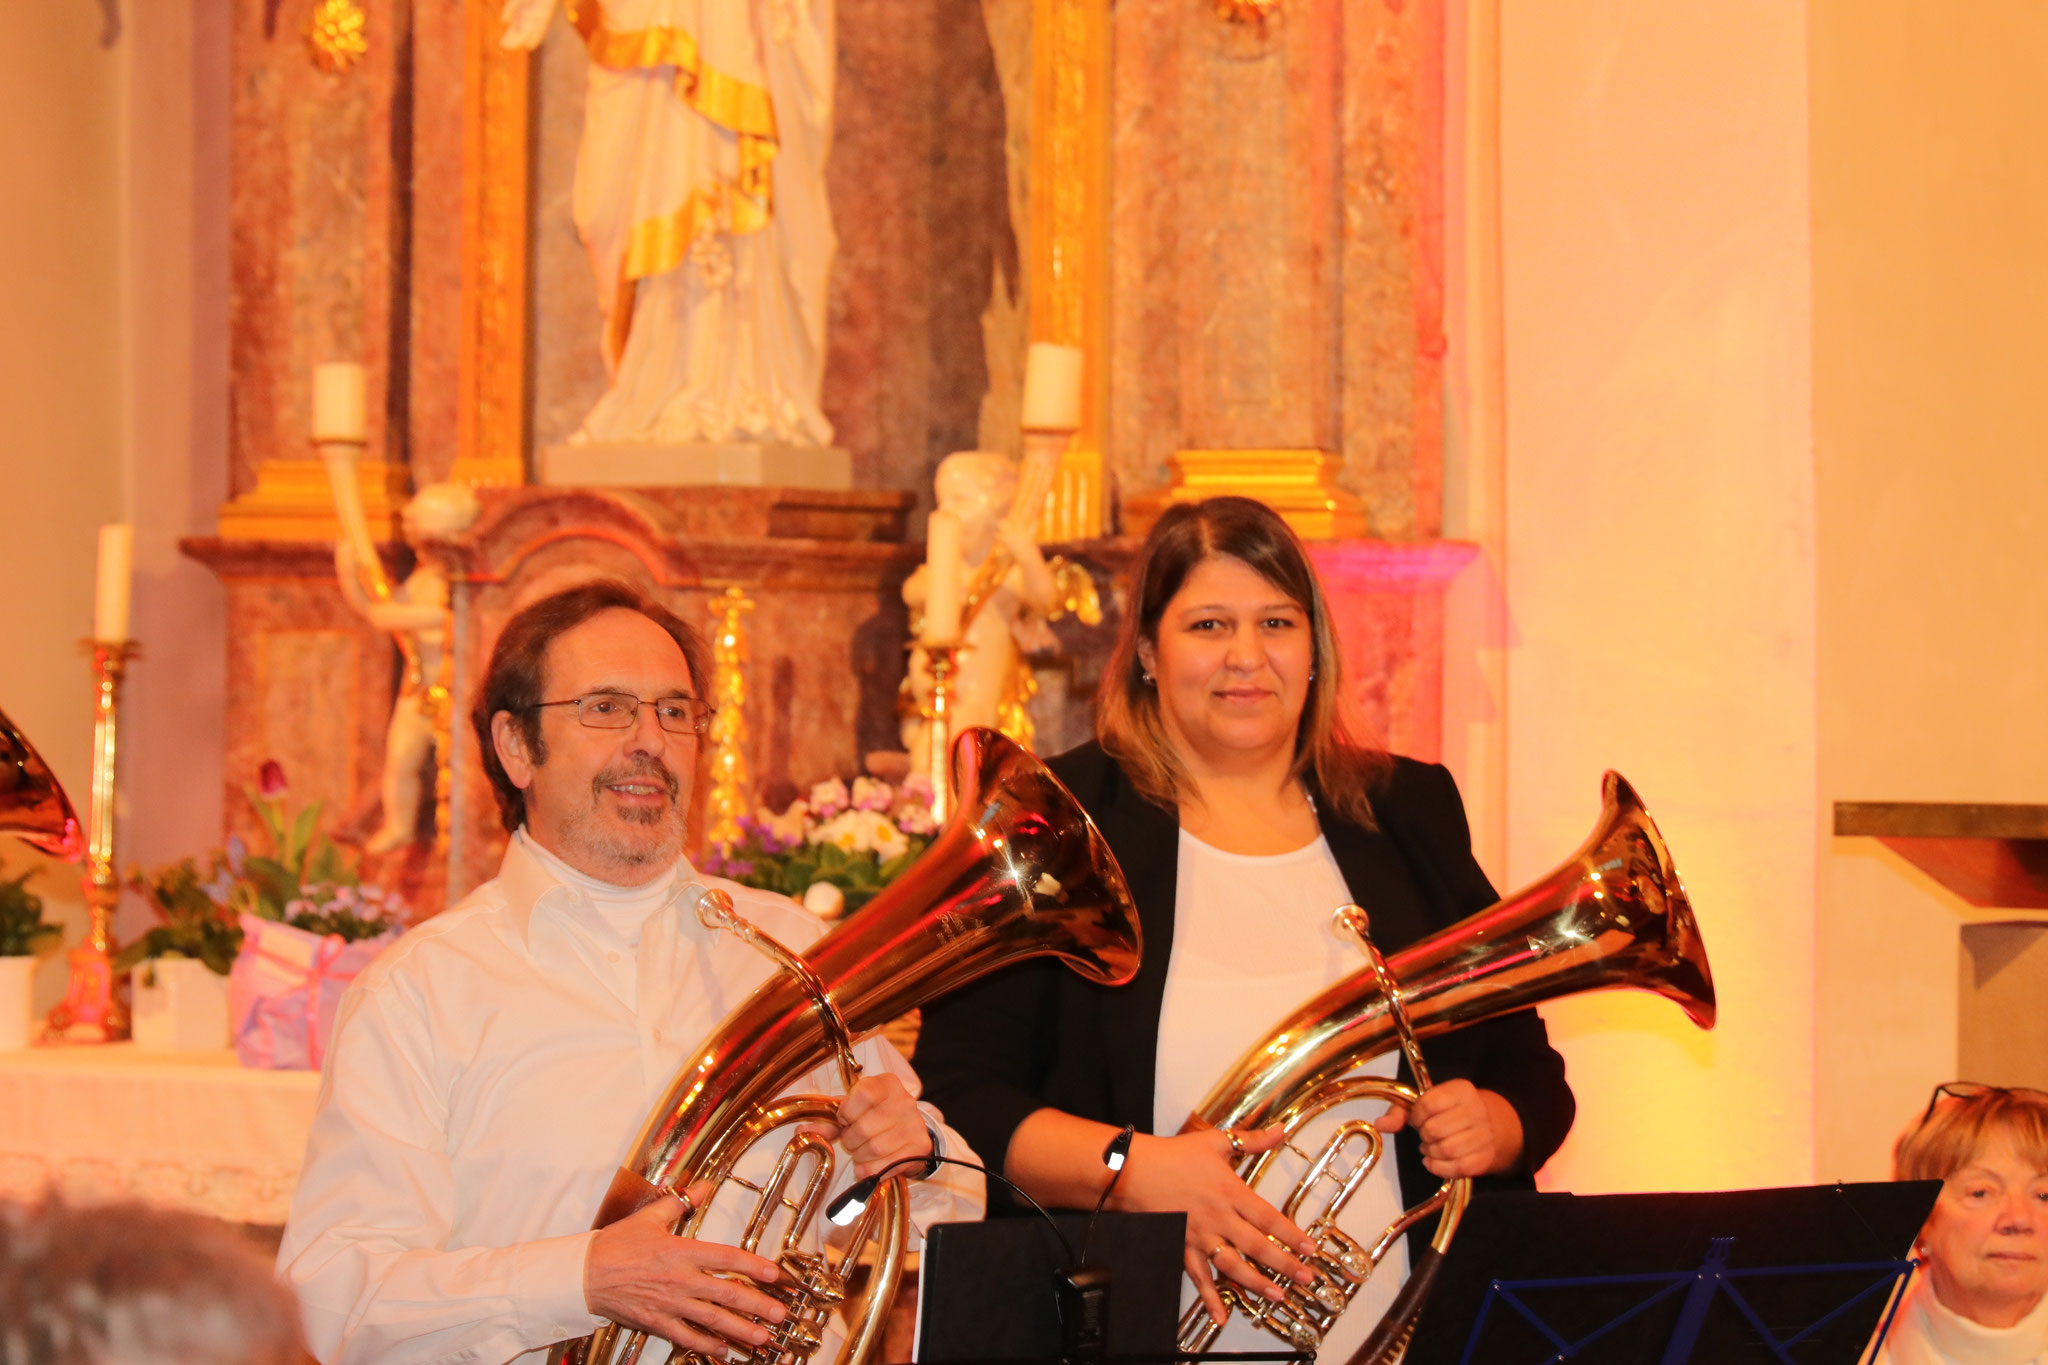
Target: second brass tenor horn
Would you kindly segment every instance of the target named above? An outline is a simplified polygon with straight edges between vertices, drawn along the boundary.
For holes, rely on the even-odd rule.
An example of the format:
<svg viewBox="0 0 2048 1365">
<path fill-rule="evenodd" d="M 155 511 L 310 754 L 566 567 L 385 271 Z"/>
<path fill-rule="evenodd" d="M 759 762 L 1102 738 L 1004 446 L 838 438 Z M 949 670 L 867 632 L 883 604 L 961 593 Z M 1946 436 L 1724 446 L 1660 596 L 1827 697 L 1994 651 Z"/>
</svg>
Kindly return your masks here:
<svg viewBox="0 0 2048 1365">
<path fill-rule="evenodd" d="M 836 1058 L 848 1086 L 858 1073 L 851 1042 L 923 1003 L 1015 961 L 1051 954 L 1093 983 L 1122 985 L 1136 974 L 1140 952 L 1139 918 L 1112 854 L 1077 802 L 1033 756 L 991 729 L 970 729 L 952 747 L 955 814 L 908 872 L 854 916 L 796 954 L 737 917 L 724 893 L 705 890 L 697 908 L 707 924 L 736 933 L 773 958 L 780 967 L 693 1051 L 651 1114 L 596 1217 L 600 1228 L 698 1180 L 724 1182 L 747 1147 L 781 1127 L 834 1120 L 836 1099 L 784 1095 L 800 1076 Z M 726 1359 L 754 1365 L 800 1365 L 817 1349 L 827 1316 L 838 1307 L 849 1329 L 838 1365 L 858 1365 L 875 1355 L 904 1260 L 908 1203 L 900 1176 L 881 1185 L 850 1245 L 836 1260 L 791 1250 L 820 1212 L 834 1161 L 830 1144 L 801 1133 L 790 1140 L 751 1217 L 743 1246 L 781 1263 L 787 1277 L 766 1290 L 783 1297 L 789 1314 L 762 1348 L 735 1346 Z M 609 1324 L 593 1336 L 552 1348 L 549 1362 L 624 1364 L 638 1358 L 644 1335 Z M 878 1246 L 866 1293 L 847 1301 L 849 1272 L 865 1237 Z M 788 1224 L 777 1246 L 757 1244 L 770 1222 Z M 696 1208 L 676 1233 L 692 1236 L 704 1212 Z"/>
<path fill-rule="evenodd" d="M 1429 1082 L 1417 1040 L 1567 995 L 1617 986 L 1650 990 L 1673 1000 L 1702 1028 L 1712 1028 L 1717 1008 L 1707 958 L 1685 891 L 1656 825 L 1627 781 L 1611 770 L 1603 778 L 1603 813 L 1593 833 L 1574 855 L 1542 880 L 1384 960 L 1373 946 L 1359 906 L 1340 907 L 1335 924 L 1366 956 L 1366 966 L 1308 1001 L 1244 1052 L 1192 1114 L 1185 1128 L 1260 1128 L 1282 1123 L 1291 1137 L 1315 1117 L 1341 1104 L 1367 1099 L 1412 1103 Z M 1299 1350 L 1313 1351 L 1385 1254 L 1410 1227 L 1436 1212 L 1442 1215 L 1428 1251 L 1419 1256 L 1390 1308 L 1349 1365 L 1384 1365 L 1404 1349 L 1469 1197 L 1469 1180 L 1453 1179 L 1395 1220 L 1369 1248 L 1337 1227 L 1337 1214 L 1382 1156 L 1382 1137 L 1369 1121 L 1341 1123 L 1292 1191 L 1266 1196 L 1316 1244 L 1315 1281 L 1274 1304 L 1226 1285 L 1218 1288 L 1231 1314 L 1243 1313 Z M 1418 1082 L 1415 1087 L 1376 1077 L 1345 1079 L 1346 1073 L 1399 1046 Z M 1221 1329 L 1198 1303 L 1181 1321 L 1180 1349 L 1203 1352 Z M 1271 1151 L 1239 1162 L 1240 1175 L 1255 1189 L 1279 1153 Z"/>
</svg>

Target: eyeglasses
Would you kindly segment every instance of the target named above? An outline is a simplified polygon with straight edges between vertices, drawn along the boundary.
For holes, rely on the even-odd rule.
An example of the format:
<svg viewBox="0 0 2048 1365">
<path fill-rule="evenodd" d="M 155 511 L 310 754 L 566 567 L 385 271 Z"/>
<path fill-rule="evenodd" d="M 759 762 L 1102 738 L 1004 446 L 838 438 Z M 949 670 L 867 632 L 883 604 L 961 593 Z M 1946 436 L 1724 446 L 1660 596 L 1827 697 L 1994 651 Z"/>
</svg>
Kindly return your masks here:
<svg viewBox="0 0 2048 1365">
<path fill-rule="evenodd" d="M 565 706 L 575 706 L 578 720 L 584 727 L 611 730 L 630 729 L 636 724 L 642 704 L 654 706 L 660 728 L 671 734 L 699 734 L 706 729 L 716 709 L 700 699 L 692 697 L 668 697 L 649 701 L 622 692 L 601 691 L 570 699 L 537 703 L 526 709 Z"/>
<path fill-rule="evenodd" d="M 1936 1086 L 1920 1121 L 1924 1124 L 1944 1097 L 1967 1100 L 1990 1094 L 2027 1096 L 2048 1103 L 2048 1092 L 2024 1086 L 2004 1087 L 1969 1081 L 1949 1081 Z"/>
</svg>

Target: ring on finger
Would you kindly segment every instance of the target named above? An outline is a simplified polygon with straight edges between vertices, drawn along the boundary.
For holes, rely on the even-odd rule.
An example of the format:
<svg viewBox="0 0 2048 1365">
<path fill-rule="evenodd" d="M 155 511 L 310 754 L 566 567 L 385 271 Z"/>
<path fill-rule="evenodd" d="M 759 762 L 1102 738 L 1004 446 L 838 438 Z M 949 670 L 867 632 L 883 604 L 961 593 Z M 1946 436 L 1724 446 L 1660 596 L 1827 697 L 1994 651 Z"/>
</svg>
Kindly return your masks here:
<svg viewBox="0 0 2048 1365">
<path fill-rule="evenodd" d="M 1226 1252 L 1236 1250 L 1226 1238 L 1220 1239 L 1212 1253 L 1210 1258 L 1213 1262 L 1219 1258 Z"/>
<path fill-rule="evenodd" d="M 1246 1150 L 1242 1142 L 1232 1129 L 1226 1127 L 1220 1130 L 1232 1148 L 1235 1158 L 1241 1160 L 1246 1154 Z"/>
</svg>

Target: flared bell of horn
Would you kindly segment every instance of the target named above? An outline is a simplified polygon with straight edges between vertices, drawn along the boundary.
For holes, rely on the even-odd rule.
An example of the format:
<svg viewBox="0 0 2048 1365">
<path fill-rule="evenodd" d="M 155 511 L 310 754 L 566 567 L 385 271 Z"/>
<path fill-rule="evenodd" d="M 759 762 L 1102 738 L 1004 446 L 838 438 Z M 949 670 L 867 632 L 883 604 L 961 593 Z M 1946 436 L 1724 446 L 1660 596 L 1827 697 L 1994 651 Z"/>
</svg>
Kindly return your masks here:
<svg viewBox="0 0 2048 1365">
<path fill-rule="evenodd" d="M 0 832 L 15 834 L 37 848 L 66 861 L 75 861 L 83 854 L 84 840 L 74 810 L 51 770 L 23 733 L 0 711 Z"/>
<path fill-rule="evenodd" d="M 1415 1033 L 1427 1037 L 1553 999 L 1608 987 L 1649 990 L 1676 1002 L 1698 1027 L 1713 1027 L 1717 1003 L 1707 956 L 1686 892 L 1658 829 L 1632 787 L 1618 772 L 1603 775 L 1603 810 L 1594 830 L 1578 851 L 1544 878 L 1385 959 Z M 1230 1127 L 1262 1126 L 1304 1093 L 1397 1045 L 1396 1025 L 1375 977 L 1361 970 L 1310 999 L 1239 1058 L 1196 1112 L 1204 1121 Z"/>
</svg>

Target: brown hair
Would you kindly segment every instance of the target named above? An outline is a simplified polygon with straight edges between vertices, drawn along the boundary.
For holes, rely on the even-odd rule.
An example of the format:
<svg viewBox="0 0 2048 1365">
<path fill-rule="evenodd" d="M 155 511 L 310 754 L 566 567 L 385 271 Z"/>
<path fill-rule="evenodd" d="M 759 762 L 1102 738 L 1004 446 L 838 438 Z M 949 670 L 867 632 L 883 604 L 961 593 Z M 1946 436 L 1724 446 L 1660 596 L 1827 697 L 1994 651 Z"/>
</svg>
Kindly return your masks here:
<svg viewBox="0 0 2048 1365">
<path fill-rule="evenodd" d="M 1928 1112 L 1899 1138 L 1894 1148 L 1894 1178 L 1900 1180 L 1946 1180 L 1967 1165 L 1995 1134 L 2007 1135 L 2017 1153 L 2038 1170 L 2048 1171 L 2048 1095 L 2032 1090 L 1986 1086 L 1970 1094 L 1943 1096 L 1939 1091 Z"/>
<path fill-rule="evenodd" d="M 606 610 L 621 609 L 637 612 L 661 627 L 682 650 L 694 688 L 702 695 L 706 663 L 704 647 L 694 630 L 671 610 L 628 582 L 603 578 L 553 594 L 528 605 L 512 617 L 498 637 L 471 719 L 482 757 L 507 833 L 515 832 L 525 820 L 525 793 L 509 779 L 496 753 L 491 723 L 498 712 L 510 713 L 537 764 L 547 757 L 536 705 L 549 699 L 542 695 L 547 652 L 554 639 Z"/>
<path fill-rule="evenodd" d="M 1226 496 L 1168 508 L 1141 546 L 1132 570 L 1130 598 L 1098 692 L 1097 735 L 1104 750 L 1119 763 L 1141 795 L 1170 810 L 1190 791 L 1190 779 L 1164 728 L 1156 688 L 1146 682 L 1137 652 L 1140 638 L 1155 645 L 1162 612 L 1197 565 L 1218 555 L 1236 558 L 1270 582 L 1307 614 L 1312 634 L 1311 677 L 1296 731 L 1294 775 L 1311 775 L 1324 803 L 1365 829 L 1376 827 L 1369 792 L 1392 763 L 1386 752 L 1357 742 L 1342 712 L 1342 666 L 1327 605 L 1305 549 L 1286 523 L 1266 505 L 1249 498 Z"/>
</svg>

